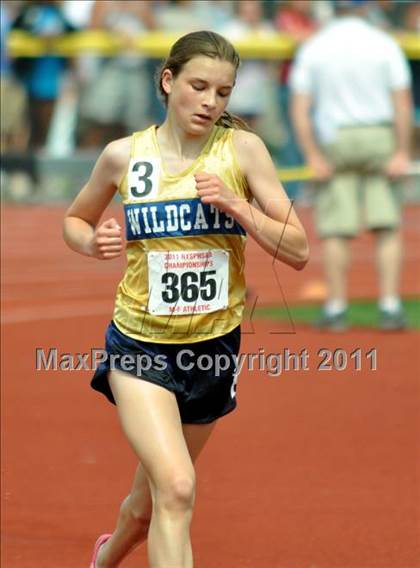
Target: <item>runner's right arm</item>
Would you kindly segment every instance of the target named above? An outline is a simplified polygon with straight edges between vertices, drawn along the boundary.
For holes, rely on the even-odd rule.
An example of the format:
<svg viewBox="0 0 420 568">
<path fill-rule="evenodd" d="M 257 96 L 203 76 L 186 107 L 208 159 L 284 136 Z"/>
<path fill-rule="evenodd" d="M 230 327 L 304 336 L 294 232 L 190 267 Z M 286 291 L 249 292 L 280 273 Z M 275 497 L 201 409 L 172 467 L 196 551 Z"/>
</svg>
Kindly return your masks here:
<svg viewBox="0 0 420 568">
<path fill-rule="evenodd" d="M 121 255 L 123 248 L 121 229 L 114 218 L 109 219 L 98 226 L 101 216 L 113 198 L 127 166 L 130 153 L 130 138 L 125 138 L 109 143 L 98 159 L 92 172 L 90 179 L 80 192 L 65 214 L 63 229 L 63 238 L 70 248 L 81 254 L 94 257 L 102 260 L 111 259 Z"/>
</svg>

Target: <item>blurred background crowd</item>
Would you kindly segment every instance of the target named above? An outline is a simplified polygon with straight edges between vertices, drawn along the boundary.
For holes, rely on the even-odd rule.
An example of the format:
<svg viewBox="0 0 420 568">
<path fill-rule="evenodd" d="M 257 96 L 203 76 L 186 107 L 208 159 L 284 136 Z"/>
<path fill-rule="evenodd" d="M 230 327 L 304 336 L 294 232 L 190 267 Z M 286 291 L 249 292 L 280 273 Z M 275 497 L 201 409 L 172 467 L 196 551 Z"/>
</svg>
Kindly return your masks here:
<svg viewBox="0 0 420 568">
<path fill-rule="evenodd" d="M 205 28 L 219 32 L 234 41 L 252 34 L 265 39 L 279 32 L 286 34 L 300 45 L 335 18 L 336 0 L 144 0 L 87 0 L 39 1 L 1 0 L 1 146 L 3 178 L 22 170 L 27 178 L 17 177 L 11 191 L 18 198 L 37 186 L 37 161 L 47 157 L 65 158 L 94 155 L 109 141 L 163 119 L 164 110 L 155 94 L 154 77 L 160 61 L 145 56 L 133 47 L 134 38 L 151 31 L 184 33 Z M 289 78 L 294 61 L 285 60 L 244 59 L 229 106 L 230 111 L 245 118 L 251 126 L 267 143 L 278 166 L 298 166 L 305 163 L 290 120 Z M 86 29 L 105 30 L 119 36 L 126 47 L 110 58 L 89 50 L 75 57 L 60 57 L 50 54 L 43 54 L 37 57 L 13 57 L 8 45 L 9 34 L 16 30 L 22 30 L 43 38 L 51 38 Z M 374 26 L 391 33 L 408 32 L 420 34 L 420 3 L 412 1 L 370 0 L 366 18 Z M 420 123 L 420 60 L 409 61 L 413 99 L 413 123 L 418 130 Z M 289 194 L 295 198 L 300 187 L 296 182 L 286 184 Z M 413 155 L 417 159 L 420 151 L 417 143 Z"/>
</svg>

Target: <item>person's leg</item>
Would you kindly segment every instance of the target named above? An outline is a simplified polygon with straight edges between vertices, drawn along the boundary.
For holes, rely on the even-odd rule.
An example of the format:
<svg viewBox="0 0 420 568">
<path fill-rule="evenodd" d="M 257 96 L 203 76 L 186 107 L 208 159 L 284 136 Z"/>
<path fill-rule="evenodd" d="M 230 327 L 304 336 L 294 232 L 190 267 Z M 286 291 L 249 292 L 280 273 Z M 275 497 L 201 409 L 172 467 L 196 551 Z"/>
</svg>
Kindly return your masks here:
<svg viewBox="0 0 420 568">
<path fill-rule="evenodd" d="M 320 184 L 317 190 L 315 202 L 315 212 L 316 226 L 323 243 L 323 262 L 328 292 L 328 301 L 338 301 L 345 302 L 347 297 L 347 272 L 349 261 L 350 246 L 349 242 L 351 237 L 357 234 L 360 228 L 361 218 L 359 199 L 360 178 L 357 173 L 349 171 L 336 173 L 332 179 L 328 182 Z M 328 155 L 332 161 L 333 154 L 331 148 Z"/>
<path fill-rule="evenodd" d="M 391 312 L 393 307 L 398 310 L 400 305 L 391 306 L 392 302 L 399 304 L 399 292 L 400 276 L 402 260 L 402 251 L 401 234 L 399 230 L 389 229 L 375 230 L 376 238 L 376 253 L 377 267 L 379 279 L 379 299 L 383 304 L 386 310 L 388 303 Z"/>
<path fill-rule="evenodd" d="M 130 494 L 123 500 L 115 529 L 111 538 L 101 547 L 97 563 L 97 568 L 107 568 L 116 566 L 135 548 L 146 540 L 152 513 L 152 503 L 148 479 L 143 465 L 140 463 L 137 468 Z M 183 433 L 193 464 L 203 449 L 217 422 L 217 420 L 209 424 L 183 424 Z"/>
<path fill-rule="evenodd" d="M 399 291 L 402 260 L 402 243 L 400 227 L 401 223 L 401 206 L 398 188 L 393 185 L 385 176 L 378 174 L 366 175 L 365 182 L 365 191 L 364 195 L 366 223 L 368 228 L 372 230 L 376 240 L 376 262 L 379 284 L 379 301 L 380 327 L 384 329 L 399 329 L 405 327 L 405 319 L 401 303 Z"/>
<path fill-rule="evenodd" d="M 139 464 L 136 471 L 132 487 L 130 493 L 121 504 L 118 518 L 115 529 L 111 537 L 100 549 L 96 563 L 96 568 L 112 568 L 118 566 L 121 561 L 128 555 L 131 550 L 146 539 L 152 512 L 152 505 L 149 486 L 146 473 L 142 465 Z"/>
<path fill-rule="evenodd" d="M 350 250 L 349 239 L 342 237 L 331 237 L 323 240 L 323 263 L 327 289 L 327 298 L 324 304 L 321 315 L 315 323 L 316 328 L 334 331 L 341 331 L 347 328 L 347 275 L 349 262 Z"/>
<path fill-rule="evenodd" d="M 46 142 L 55 105 L 55 100 L 46 100 L 30 99 L 29 112 L 32 120 L 32 124 L 29 143 L 31 147 L 38 149 L 45 147 Z"/>
<path fill-rule="evenodd" d="M 185 440 L 187 444 L 191 458 L 194 463 L 210 436 L 217 422 L 215 420 L 213 423 L 207 424 L 187 424 L 183 425 L 183 429 Z M 191 541 L 189 541 L 186 551 L 185 563 L 185 567 L 193 568 L 193 555 Z"/>
<path fill-rule="evenodd" d="M 323 240 L 323 262 L 328 292 L 328 302 L 334 303 L 338 306 L 343 305 L 345 310 L 347 299 L 347 274 L 350 257 L 350 244 L 348 238 L 338 237 L 331 237 Z"/>
<path fill-rule="evenodd" d="M 194 470 L 190 454 L 185 440 L 176 399 L 173 393 L 163 388 L 120 372 L 113 372 L 110 376 L 110 385 L 116 402 L 124 432 L 140 460 L 148 479 L 153 506 L 148 536 L 148 547 L 150 566 L 154 568 L 191 568 L 192 558 L 189 530 L 194 500 L 195 481 Z M 136 517 L 142 519 L 139 524 L 146 525 L 150 516 L 150 505 L 137 507 L 128 501 L 125 506 L 132 505 Z M 105 552 L 110 548 L 104 544 L 104 555 L 100 554 L 97 563 L 98 568 L 113 565 L 105 562 Z M 143 482 L 135 503 L 139 503 L 146 492 Z M 133 540 L 138 537 L 139 530 L 131 534 Z"/>
<path fill-rule="evenodd" d="M 317 230 L 322 240 L 323 265 L 327 289 L 327 297 L 321 317 L 316 323 L 317 327 L 340 330 L 346 327 L 345 314 L 347 306 L 347 276 L 350 259 L 350 238 L 357 233 L 360 227 L 359 189 L 360 181 L 359 176 L 353 172 L 339 172 L 328 182 L 319 186 L 315 202 L 315 209 Z"/>
</svg>

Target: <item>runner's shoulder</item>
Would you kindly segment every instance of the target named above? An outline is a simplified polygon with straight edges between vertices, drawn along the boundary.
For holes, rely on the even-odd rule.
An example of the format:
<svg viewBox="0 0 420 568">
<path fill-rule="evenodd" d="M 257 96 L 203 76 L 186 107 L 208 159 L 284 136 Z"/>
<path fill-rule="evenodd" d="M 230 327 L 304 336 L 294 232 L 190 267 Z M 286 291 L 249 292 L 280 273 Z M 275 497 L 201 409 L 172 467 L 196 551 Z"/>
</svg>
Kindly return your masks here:
<svg viewBox="0 0 420 568">
<path fill-rule="evenodd" d="M 130 136 L 115 140 L 107 144 L 103 152 L 103 156 L 107 163 L 111 166 L 117 167 L 128 163 L 130 157 L 131 141 L 131 136 Z"/>
<path fill-rule="evenodd" d="M 130 158 L 131 142 L 131 136 L 130 136 L 115 140 L 107 144 L 102 153 L 101 158 L 103 165 L 109 173 L 112 178 L 118 183 L 122 178 L 128 167 Z"/>
<path fill-rule="evenodd" d="M 233 145 L 240 165 L 244 172 L 249 167 L 253 167 L 257 161 L 267 155 L 268 151 L 262 139 L 256 134 L 250 131 L 235 129 L 233 133 Z"/>
</svg>

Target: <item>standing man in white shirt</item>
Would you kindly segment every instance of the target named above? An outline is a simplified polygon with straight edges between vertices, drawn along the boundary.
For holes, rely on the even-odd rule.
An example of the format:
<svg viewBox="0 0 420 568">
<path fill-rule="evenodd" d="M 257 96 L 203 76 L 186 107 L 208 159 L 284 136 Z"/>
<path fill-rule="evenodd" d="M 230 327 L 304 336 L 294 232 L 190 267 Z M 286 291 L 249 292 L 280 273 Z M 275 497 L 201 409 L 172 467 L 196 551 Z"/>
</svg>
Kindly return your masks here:
<svg viewBox="0 0 420 568">
<path fill-rule="evenodd" d="M 400 329 L 405 327 L 405 318 L 399 294 L 399 285 L 402 251 L 400 228 L 401 217 L 399 199 L 392 181 L 408 172 L 412 106 L 408 63 L 398 45 L 388 34 L 373 27 L 364 20 L 368 7 L 367 0 L 337 0 L 338 17 L 304 44 L 298 54 L 291 75 L 292 102 L 291 113 L 297 137 L 318 184 L 315 202 L 316 229 L 323 241 L 325 270 L 328 292 L 328 296 L 319 325 L 324 328 L 338 330 L 346 328 L 347 294 L 347 275 L 350 240 L 363 228 L 372 231 L 376 237 L 377 265 L 379 280 L 379 324 L 382 329 Z"/>
</svg>

